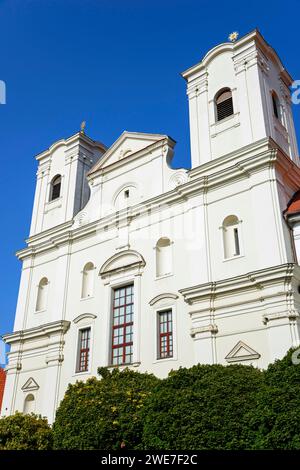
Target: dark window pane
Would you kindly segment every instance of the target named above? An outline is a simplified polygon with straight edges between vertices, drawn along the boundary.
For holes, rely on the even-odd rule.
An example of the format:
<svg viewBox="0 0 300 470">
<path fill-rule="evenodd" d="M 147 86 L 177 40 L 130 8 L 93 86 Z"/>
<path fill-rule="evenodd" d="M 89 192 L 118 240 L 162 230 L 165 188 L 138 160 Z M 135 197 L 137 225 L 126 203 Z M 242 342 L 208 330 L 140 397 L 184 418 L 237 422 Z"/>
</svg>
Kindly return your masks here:
<svg viewBox="0 0 300 470">
<path fill-rule="evenodd" d="M 54 200 L 60 197 L 61 185 L 61 178 L 62 177 L 58 176 L 54 178 L 51 184 L 51 190 L 50 197 L 50 201 Z"/>
<path fill-rule="evenodd" d="M 278 106 L 277 100 L 274 94 L 273 93 L 272 98 L 273 108 L 274 114 L 278 120 L 279 117 Z"/>
</svg>

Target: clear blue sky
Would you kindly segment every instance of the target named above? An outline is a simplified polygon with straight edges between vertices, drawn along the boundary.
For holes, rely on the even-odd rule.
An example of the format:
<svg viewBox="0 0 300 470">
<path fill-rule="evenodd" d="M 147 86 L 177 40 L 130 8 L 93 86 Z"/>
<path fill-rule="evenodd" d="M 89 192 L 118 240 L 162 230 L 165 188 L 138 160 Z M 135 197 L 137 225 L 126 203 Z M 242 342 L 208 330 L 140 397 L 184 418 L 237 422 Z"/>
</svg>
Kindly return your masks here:
<svg viewBox="0 0 300 470">
<path fill-rule="evenodd" d="M 2 203 L 0 241 L 0 334 L 12 330 L 21 265 L 13 253 L 24 246 L 24 239 L 28 236 L 35 185 L 36 164 L 34 156 L 55 141 L 77 132 L 83 118 L 87 121 L 87 134 L 110 146 L 123 130 L 165 133 L 173 137 L 177 142 L 174 164 L 178 166 L 189 166 L 189 139 L 188 114 L 185 84 L 179 73 L 193 65 L 214 45 L 226 41 L 229 33 L 236 30 L 242 35 L 258 27 L 267 40 L 277 51 L 286 67 L 295 79 L 300 79 L 299 42 L 299 16 L 295 5 L 288 8 L 282 1 L 248 1 L 246 7 L 243 1 L 144 0 L 0 0 L 0 79 L 7 83 L 7 105 L 0 105 L 0 120 L 1 196 Z M 300 129 L 300 104 L 294 108 L 297 129 Z"/>
</svg>

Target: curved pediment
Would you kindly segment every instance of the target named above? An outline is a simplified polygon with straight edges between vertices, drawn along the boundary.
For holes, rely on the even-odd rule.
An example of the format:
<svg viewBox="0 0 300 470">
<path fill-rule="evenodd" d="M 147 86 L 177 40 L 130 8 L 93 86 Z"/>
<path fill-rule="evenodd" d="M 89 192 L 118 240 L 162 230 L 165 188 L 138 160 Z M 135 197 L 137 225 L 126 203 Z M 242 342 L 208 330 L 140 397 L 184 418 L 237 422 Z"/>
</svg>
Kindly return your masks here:
<svg viewBox="0 0 300 470">
<path fill-rule="evenodd" d="M 84 313 L 79 315 L 72 321 L 75 323 L 77 323 L 83 320 L 93 320 L 97 318 L 98 317 L 94 314 L 90 313 Z"/>
<path fill-rule="evenodd" d="M 141 254 L 133 250 L 125 250 L 114 255 L 107 260 L 102 266 L 100 270 L 99 275 L 103 278 L 116 273 L 123 271 L 135 269 L 139 271 L 139 270 L 145 266 L 145 261 Z"/>
<path fill-rule="evenodd" d="M 173 301 L 179 298 L 177 294 L 169 293 L 163 293 L 156 296 L 152 299 L 151 299 L 149 303 L 151 307 L 152 306 L 156 304 L 158 304 L 163 301 Z"/>
</svg>

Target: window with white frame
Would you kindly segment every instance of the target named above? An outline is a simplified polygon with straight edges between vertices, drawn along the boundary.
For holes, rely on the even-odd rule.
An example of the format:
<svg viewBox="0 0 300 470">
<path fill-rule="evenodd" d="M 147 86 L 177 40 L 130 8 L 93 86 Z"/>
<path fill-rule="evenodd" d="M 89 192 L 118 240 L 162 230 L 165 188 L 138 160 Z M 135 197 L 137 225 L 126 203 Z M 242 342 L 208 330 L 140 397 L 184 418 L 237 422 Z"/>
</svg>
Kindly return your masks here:
<svg viewBox="0 0 300 470">
<path fill-rule="evenodd" d="M 134 311 L 134 288 L 133 284 L 113 289 L 112 322 L 112 348 L 111 355 L 112 353 L 111 361 L 113 365 L 132 364 L 133 350 L 133 333 Z"/>
<path fill-rule="evenodd" d="M 82 372 L 86 372 L 89 370 L 90 362 L 90 346 L 91 332 L 91 328 L 89 327 L 85 327 L 87 328 L 80 329 L 78 333 L 78 348 L 77 357 L 76 372 L 78 373 Z"/>
<path fill-rule="evenodd" d="M 159 311 L 157 315 L 158 344 L 158 359 L 161 359 L 173 357 L 173 317 L 172 308 L 167 310 Z"/>
</svg>

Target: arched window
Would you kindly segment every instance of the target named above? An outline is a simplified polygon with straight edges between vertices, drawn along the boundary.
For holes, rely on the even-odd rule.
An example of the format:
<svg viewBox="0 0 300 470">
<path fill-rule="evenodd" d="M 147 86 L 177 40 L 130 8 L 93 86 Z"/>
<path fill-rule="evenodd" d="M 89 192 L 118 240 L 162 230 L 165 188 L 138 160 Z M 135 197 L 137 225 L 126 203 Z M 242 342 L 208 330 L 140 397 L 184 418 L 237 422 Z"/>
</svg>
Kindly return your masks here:
<svg viewBox="0 0 300 470">
<path fill-rule="evenodd" d="M 116 209 L 117 210 L 121 210 L 125 208 L 138 202 L 138 191 L 134 184 L 129 184 L 128 186 L 124 187 L 119 191 L 114 199 L 114 205 Z"/>
<path fill-rule="evenodd" d="M 171 242 L 169 238 L 163 237 L 158 240 L 156 247 L 156 275 L 157 277 L 169 274 L 172 272 L 172 251 Z"/>
<path fill-rule="evenodd" d="M 41 311 L 46 309 L 47 299 L 48 284 L 48 279 L 45 277 L 40 280 L 38 287 L 37 299 L 36 306 L 36 311 Z"/>
<path fill-rule="evenodd" d="M 276 118 L 280 120 L 280 105 L 279 100 L 277 95 L 273 90 L 272 95 L 272 100 L 273 112 Z"/>
<path fill-rule="evenodd" d="M 82 285 L 81 298 L 87 298 L 92 296 L 93 295 L 94 273 L 94 267 L 93 263 L 89 262 L 84 267 L 82 274 Z"/>
<path fill-rule="evenodd" d="M 230 215 L 224 219 L 222 227 L 223 231 L 224 255 L 225 258 L 230 258 L 241 255 L 240 242 L 240 230 L 239 226 L 240 222 L 235 215 Z"/>
<path fill-rule="evenodd" d="M 35 399 L 33 394 L 28 394 L 30 395 L 27 395 L 24 401 L 24 414 L 27 414 L 34 413 L 35 409 Z"/>
<path fill-rule="evenodd" d="M 50 191 L 50 196 L 49 200 L 52 201 L 59 198 L 60 197 L 61 189 L 61 176 L 59 175 L 57 175 L 52 179 Z"/>
<path fill-rule="evenodd" d="M 218 92 L 215 98 L 216 118 L 217 121 L 220 121 L 234 114 L 232 95 L 231 89 L 227 88 Z"/>
</svg>

